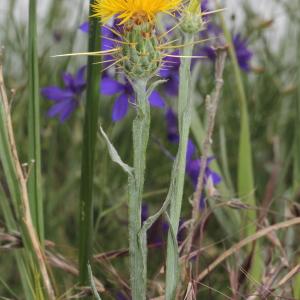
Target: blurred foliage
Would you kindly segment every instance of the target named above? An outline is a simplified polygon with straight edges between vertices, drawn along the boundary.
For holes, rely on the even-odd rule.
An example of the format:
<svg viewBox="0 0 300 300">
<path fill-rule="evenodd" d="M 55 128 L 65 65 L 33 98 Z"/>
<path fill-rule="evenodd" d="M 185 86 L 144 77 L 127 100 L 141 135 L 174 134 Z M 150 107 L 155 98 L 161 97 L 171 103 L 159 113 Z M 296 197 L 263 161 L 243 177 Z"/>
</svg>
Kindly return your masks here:
<svg viewBox="0 0 300 300">
<path fill-rule="evenodd" d="M 261 205 L 255 209 L 262 211 L 265 201 L 269 201 L 268 219 L 270 223 L 279 222 L 290 216 L 299 214 L 299 191 L 293 191 L 293 169 L 295 136 L 300 133 L 296 123 L 299 118 L 299 110 L 295 109 L 298 99 L 297 91 L 300 63 L 296 51 L 299 32 L 299 0 L 289 1 L 277 1 L 282 15 L 286 15 L 289 21 L 286 28 L 277 45 L 273 45 L 273 38 L 276 33 L 272 29 L 273 20 L 266 20 L 246 1 L 242 1 L 241 12 L 244 16 L 242 27 L 236 24 L 234 16 L 228 23 L 233 32 L 240 32 L 249 39 L 250 48 L 255 52 L 250 74 L 243 73 L 250 118 L 251 142 L 253 150 L 255 185 L 258 200 Z M 42 172 L 44 201 L 45 237 L 56 244 L 50 250 L 76 262 L 78 239 L 78 216 L 83 116 L 84 101 L 68 122 L 62 124 L 45 116 L 50 103 L 41 98 L 41 126 Z M 38 21 L 40 86 L 61 85 L 61 73 L 67 70 L 72 72 L 85 63 L 84 58 L 50 58 L 55 54 L 86 50 L 87 36 L 78 30 L 79 25 L 86 20 L 85 0 L 80 1 L 70 9 L 67 1 L 52 1 Z M 95 238 L 93 254 L 128 248 L 127 228 L 127 177 L 110 161 L 103 139 L 97 142 L 94 187 L 96 196 L 94 213 L 95 227 Z M 22 161 L 26 162 L 27 152 L 27 109 L 28 93 L 27 18 L 18 18 L 18 1 L 10 0 L 5 11 L 0 10 L 0 44 L 5 46 L 5 78 L 7 88 L 15 90 L 12 100 L 12 114 L 19 153 Z M 164 200 L 169 183 L 172 161 L 164 152 L 176 154 L 176 145 L 170 145 L 166 139 L 166 128 L 164 112 L 152 108 L 152 128 L 147 160 L 148 166 L 145 188 L 145 202 L 149 204 L 150 213 L 156 212 Z M 224 127 L 228 166 L 232 183 L 237 182 L 237 163 L 239 136 L 239 114 L 237 94 L 232 73 L 228 63 L 224 76 L 225 84 L 218 117 L 213 148 L 216 159 L 221 162 L 222 143 L 219 138 L 220 129 Z M 132 162 L 131 127 L 134 110 L 120 123 L 111 122 L 112 98 L 102 98 L 99 120 L 124 161 Z M 116 292 L 121 290 L 128 292 L 126 285 L 129 281 L 127 255 L 123 253 L 119 257 L 94 265 L 93 272 L 105 285 L 109 293 L 105 299 L 115 299 Z M 228 237 L 213 216 L 205 228 L 203 247 L 207 247 L 199 261 L 202 269 L 228 246 L 239 239 L 239 229 Z M 16 271 L 13 251 L 0 251 L 0 297 L 23 299 L 19 275 Z M 204 61 L 201 65 L 197 87 L 199 98 L 196 102 L 197 112 L 205 120 L 203 100 L 213 87 L 213 65 Z M 149 253 L 149 276 L 156 279 L 158 283 L 151 282 L 153 296 L 157 296 L 163 276 L 161 270 L 165 256 L 165 248 L 152 248 Z M 299 228 L 278 234 L 293 267 L 299 256 Z M 225 265 L 212 273 L 204 283 L 216 290 L 230 294 L 227 272 Z M 63 294 L 77 283 L 77 279 L 61 270 L 53 269 L 59 294 Z M 264 241 L 266 268 L 280 263 L 281 250 Z M 188 198 L 193 194 L 193 186 L 187 177 L 183 207 L 183 217 L 189 218 L 191 208 Z M 199 295 L 204 299 L 225 299 L 222 295 L 204 286 L 199 286 Z M 230 258 L 227 264 L 237 272 L 246 259 L 244 255 Z M 0 167 L 0 182 L 7 196 L 7 189 Z M 3 215 L 0 210 L 0 232 L 5 228 Z M 255 291 L 258 283 L 248 279 L 251 290 Z M 175 100 L 164 95 L 169 105 L 173 106 Z M 237 189 L 234 183 L 232 198 L 237 197 Z"/>
</svg>

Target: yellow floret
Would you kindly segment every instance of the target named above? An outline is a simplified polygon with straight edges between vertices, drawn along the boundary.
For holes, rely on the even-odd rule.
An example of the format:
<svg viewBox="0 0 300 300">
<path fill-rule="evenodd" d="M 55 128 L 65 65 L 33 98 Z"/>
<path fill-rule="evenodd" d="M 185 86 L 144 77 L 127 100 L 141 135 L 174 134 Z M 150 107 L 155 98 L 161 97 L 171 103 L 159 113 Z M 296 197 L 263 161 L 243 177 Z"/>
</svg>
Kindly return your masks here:
<svg viewBox="0 0 300 300">
<path fill-rule="evenodd" d="M 120 24 L 123 24 L 127 21 L 133 16 L 141 12 L 146 14 L 149 21 L 152 21 L 157 13 L 169 13 L 175 10 L 180 6 L 181 0 L 96 0 L 95 4 L 92 5 L 94 12 L 94 17 L 99 17 L 102 21 L 104 23 L 114 16 L 121 20 Z"/>
</svg>

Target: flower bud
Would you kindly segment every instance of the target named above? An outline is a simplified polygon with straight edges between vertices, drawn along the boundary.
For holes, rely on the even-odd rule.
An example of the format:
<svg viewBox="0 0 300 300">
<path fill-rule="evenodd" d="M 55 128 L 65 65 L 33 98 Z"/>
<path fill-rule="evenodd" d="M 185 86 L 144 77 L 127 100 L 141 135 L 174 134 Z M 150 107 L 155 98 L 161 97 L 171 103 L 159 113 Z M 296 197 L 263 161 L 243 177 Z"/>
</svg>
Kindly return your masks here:
<svg viewBox="0 0 300 300">
<path fill-rule="evenodd" d="M 203 23 L 201 11 L 201 0 L 191 0 L 189 4 L 183 12 L 181 21 L 182 23 L 181 27 L 182 31 L 186 33 L 195 34 L 199 32 L 202 28 L 203 27 Z"/>
<path fill-rule="evenodd" d="M 203 20 L 201 15 L 201 11 L 197 13 L 191 12 L 188 7 L 183 13 L 181 21 L 182 22 L 181 27 L 182 31 L 186 33 L 193 34 L 195 34 L 202 30 L 203 24 Z"/>
<path fill-rule="evenodd" d="M 156 73 L 161 63 L 161 55 L 158 49 L 158 40 L 155 31 L 155 27 L 153 23 L 147 19 L 147 16 L 141 13 L 138 13 L 129 20 L 124 26 L 124 41 L 127 42 L 122 45 L 122 57 L 125 57 L 122 63 L 123 70 L 130 78 L 135 79 L 150 78 Z"/>
</svg>

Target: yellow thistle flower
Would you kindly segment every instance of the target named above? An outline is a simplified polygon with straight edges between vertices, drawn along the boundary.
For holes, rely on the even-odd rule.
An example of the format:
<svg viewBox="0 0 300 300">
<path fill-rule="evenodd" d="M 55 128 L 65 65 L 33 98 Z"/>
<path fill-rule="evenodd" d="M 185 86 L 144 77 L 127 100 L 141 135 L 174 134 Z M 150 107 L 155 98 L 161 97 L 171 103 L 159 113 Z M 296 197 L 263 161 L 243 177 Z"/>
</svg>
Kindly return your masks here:
<svg viewBox="0 0 300 300">
<path fill-rule="evenodd" d="M 148 22 L 154 19 L 155 15 L 161 12 L 164 13 L 169 13 L 177 9 L 181 3 L 181 0 L 97 0 L 92 6 L 95 12 L 93 16 L 101 18 L 102 22 L 104 23 L 114 16 L 121 20 L 120 24 L 123 24 L 136 15 L 146 16 Z"/>
</svg>

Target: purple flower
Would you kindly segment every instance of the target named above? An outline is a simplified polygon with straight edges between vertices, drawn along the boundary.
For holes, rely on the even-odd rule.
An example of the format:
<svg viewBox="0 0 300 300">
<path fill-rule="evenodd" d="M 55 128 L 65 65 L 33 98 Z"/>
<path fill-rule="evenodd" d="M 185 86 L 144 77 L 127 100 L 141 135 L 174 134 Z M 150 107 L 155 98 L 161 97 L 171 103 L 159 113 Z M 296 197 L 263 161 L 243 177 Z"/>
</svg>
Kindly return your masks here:
<svg viewBox="0 0 300 300">
<path fill-rule="evenodd" d="M 149 208 L 148 204 L 144 203 L 142 205 L 141 220 L 143 224 L 148 218 L 149 216 Z"/>
<path fill-rule="evenodd" d="M 206 0 L 202 0 L 201 3 L 201 11 L 204 12 L 209 11 L 208 6 L 208 2 L 210 1 Z"/>
<path fill-rule="evenodd" d="M 251 70 L 250 64 L 253 56 L 253 52 L 249 49 L 247 39 L 242 39 L 241 34 L 237 34 L 233 36 L 233 43 L 235 51 L 239 66 L 243 71 L 248 72 Z M 211 61 L 215 61 L 216 57 L 216 54 L 213 46 L 209 45 L 208 45 L 199 49 L 199 55 L 204 55 L 208 57 Z M 216 46 L 221 45 L 219 44 L 224 45 L 225 41 L 219 41 Z"/>
<path fill-rule="evenodd" d="M 101 51 L 107 51 L 112 49 L 116 47 L 118 42 L 116 41 L 120 40 L 120 37 L 114 32 L 120 32 L 123 30 L 121 26 L 116 23 L 116 21 L 114 21 L 113 27 L 105 26 L 101 26 L 101 36 L 102 40 L 101 45 Z M 109 66 L 113 63 L 114 63 L 115 58 L 111 55 L 107 55 L 103 56 L 103 69 L 109 68 Z M 87 22 L 83 22 L 79 27 L 79 29 L 85 33 L 89 33 L 89 23 Z"/>
<path fill-rule="evenodd" d="M 178 94 L 179 78 L 179 73 L 178 75 L 180 64 L 180 58 L 176 55 L 180 55 L 179 51 L 176 51 L 171 54 L 178 57 L 176 57 L 166 56 L 163 60 L 163 65 L 159 72 L 159 75 L 163 78 L 167 80 L 167 81 L 164 86 L 165 88 L 166 93 L 171 96 L 175 96 Z"/>
<path fill-rule="evenodd" d="M 116 300 L 128 300 L 128 298 L 124 296 L 124 294 L 120 292 L 118 292 L 116 296 Z"/>
<path fill-rule="evenodd" d="M 173 110 L 169 107 L 166 112 L 165 117 L 167 124 L 167 137 L 170 142 L 174 144 L 178 144 L 179 142 L 178 126 L 177 117 Z M 195 147 L 194 143 L 190 140 L 189 139 L 188 144 L 186 156 L 187 161 L 189 161 L 192 157 L 195 152 L 196 147 Z"/>
<path fill-rule="evenodd" d="M 63 76 L 64 88 L 60 88 L 56 86 L 50 86 L 42 88 L 41 91 L 42 95 L 49 100 L 54 102 L 54 103 L 47 113 L 49 117 L 59 117 L 60 121 L 63 122 L 67 120 L 78 106 L 80 102 L 80 98 L 86 86 L 86 82 L 84 77 L 86 66 L 82 66 L 77 72 L 74 76 L 69 73 L 64 73 Z"/>
<path fill-rule="evenodd" d="M 109 75 L 105 74 L 102 79 L 101 86 L 101 94 L 110 96 L 118 94 L 118 96 L 114 104 L 112 114 L 112 118 L 114 122 L 120 121 L 126 116 L 128 112 L 129 102 L 134 102 L 135 100 L 134 90 L 128 80 L 125 77 L 122 83 L 110 77 Z M 153 91 L 150 96 L 149 99 L 150 104 L 155 107 L 162 108 L 165 106 L 164 102 L 160 95 L 157 91 Z"/>
<path fill-rule="evenodd" d="M 186 231 L 184 226 L 184 220 L 182 219 L 180 219 L 179 224 L 179 228 L 177 234 L 177 240 L 180 245 L 184 240 L 186 236 Z M 169 223 L 165 221 L 164 221 L 162 225 L 162 228 L 165 233 L 167 233 L 169 229 Z"/>
<path fill-rule="evenodd" d="M 79 28 L 82 32 L 87 33 L 89 32 L 89 22 L 86 22 L 82 23 L 79 27 Z"/>
<path fill-rule="evenodd" d="M 202 162 L 202 158 L 198 159 L 191 159 L 191 160 L 187 162 L 186 171 L 190 178 L 195 188 L 197 186 L 198 178 L 200 171 Z M 209 178 L 211 179 L 214 185 L 220 184 L 221 180 L 221 179 L 220 175 L 210 169 L 209 165 L 214 159 L 214 157 L 209 157 L 206 164 L 204 180 L 204 184 L 206 184 Z"/>
<path fill-rule="evenodd" d="M 122 32 L 123 28 L 123 27 L 117 24 L 117 21 L 114 21 L 114 23 L 112 27 L 108 26 L 101 26 L 102 47 L 101 51 L 109 50 L 115 48 L 117 41 L 121 39 L 120 38 L 119 35 L 115 34 L 118 32 Z M 83 22 L 79 27 L 79 28 L 82 32 L 87 33 L 89 32 L 89 23 L 87 22 Z"/>
<path fill-rule="evenodd" d="M 186 173 L 191 180 L 195 188 L 196 188 L 201 167 L 201 158 L 195 158 L 196 151 L 196 147 L 190 138 L 188 141 L 186 157 Z M 177 118 L 173 110 L 169 108 L 166 113 L 167 131 L 168 140 L 172 143 L 178 143 L 179 141 Z M 213 157 L 209 157 L 206 164 L 204 180 L 205 186 L 209 179 L 213 180 L 212 181 L 213 185 L 218 185 L 221 181 L 221 176 L 209 168 L 209 165 L 214 158 Z M 203 193 L 200 203 L 201 208 L 205 208 L 204 195 Z"/>
<path fill-rule="evenodd" d="M 177 143 L 179 142 L 178 127 L 177 121 L 177 117 L 171 108 L 168 108 L 166 112 L 165 117 L 167 125 L 167 136 L 168 140 L 172 143 Z"/>
<path fill-rule="evenodd" d="M 240 68 L 246 72 L 249 72 L 251 68 L 250 65 L 251 60 L 253 56 L 253 52 L 248 48 L 248 44 L 247 39 L 243 39 L 241 36 L 241 34 L 236 34 L 233 38 L 233 42 L 237 58 Z"/>
</svg>

